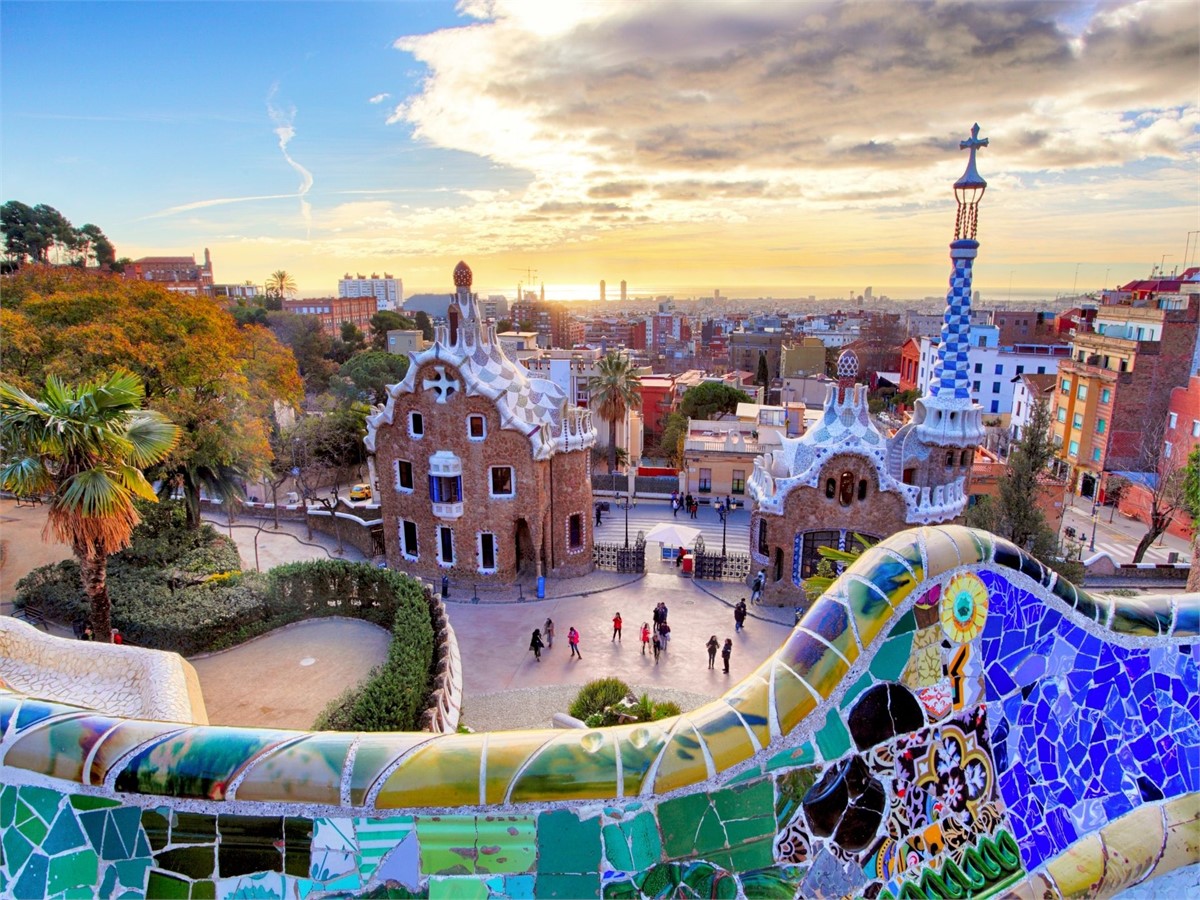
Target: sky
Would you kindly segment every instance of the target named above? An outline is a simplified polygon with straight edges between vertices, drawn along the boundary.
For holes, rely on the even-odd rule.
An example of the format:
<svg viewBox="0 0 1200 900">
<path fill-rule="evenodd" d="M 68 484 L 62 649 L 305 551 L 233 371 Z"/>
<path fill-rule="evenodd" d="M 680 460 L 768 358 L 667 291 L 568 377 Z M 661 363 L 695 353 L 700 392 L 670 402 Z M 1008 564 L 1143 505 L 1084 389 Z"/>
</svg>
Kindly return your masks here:
<svg viewBox="0 0 1200 900">
<path fill-rule="evenodd" d="M 954 217 L 952 185 L 967 163 L 958 145 L 976 121 L 989 141 L 977 163 L 989 186 L 981 207 L 975 286 L 992 301 L 1094 290 L 1200 261 L 1200 6 L 1186 0 L 1083 2 L 600 2 L 477 0 L 450 3 L 6 2 L 0 4 L 0 199 L 53 205 L 75 224 L 97 223 L 124 256 L 201 254 L 210 248 L 217 282 L 262 282 L 276 269 L 290 272 L 306 296 L 332 295 L 344 273 L 390 273 L 404 280 L 405 292 L 450 291 L 454 263 L 467 260 L 479 292 L 515 294 L 518 283 L 545 285 L 548 298 L 591 298 L 606 279 L 610 300 L 624 278 L 631 294 L 842 297 L 867 287 L 899 298 L 944 294 Z"/>
</svg>

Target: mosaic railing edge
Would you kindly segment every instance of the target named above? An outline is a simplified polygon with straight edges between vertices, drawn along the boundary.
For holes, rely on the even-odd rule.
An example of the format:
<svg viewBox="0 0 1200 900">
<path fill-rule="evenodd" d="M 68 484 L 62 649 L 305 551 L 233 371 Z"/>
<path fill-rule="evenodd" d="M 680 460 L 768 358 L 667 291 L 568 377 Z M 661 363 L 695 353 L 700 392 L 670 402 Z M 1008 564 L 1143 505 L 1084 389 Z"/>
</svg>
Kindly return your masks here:
<svg viewBox="0 0 1200 900">
<path fill-rule="evenodd" d="M 1101 601 L 1064 581 L 1007 541 L 961 526 L 924 527 L 893 536 L 867 552 L 821 597 L 778 651 L 722 697 L 673 720 L 582 732 L 548 730 L 465 735 L 316 733 L 162 723 L 123 719 L 10 693 L 0 697 L 0 764 L 106 791 L 198 802 L 236 800 L 386 810 L 401 808 L 455 809 L 502 804 L 617 799 L 666 794 L 730 773 L 764 750 L 798 742 L 816 729 L 878 637 L 925 591 L 969 567 L 999 567 L 1033 582 L 1071 611 L 1123 641 L 1196 635 L 1200 599 L 1194 596 Z"/>
</svg>

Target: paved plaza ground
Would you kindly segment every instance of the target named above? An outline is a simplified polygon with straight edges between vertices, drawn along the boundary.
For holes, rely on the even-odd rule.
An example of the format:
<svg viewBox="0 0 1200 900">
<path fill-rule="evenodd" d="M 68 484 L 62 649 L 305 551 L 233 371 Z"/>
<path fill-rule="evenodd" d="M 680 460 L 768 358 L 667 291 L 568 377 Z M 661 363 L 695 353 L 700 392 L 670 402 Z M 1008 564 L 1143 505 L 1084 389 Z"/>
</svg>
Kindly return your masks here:
<svg viewBox="0 0 1200 900">
<path fill-rule="evenodd" d="M 564 712 L 580 685 L 597 677 L 616 676 L 659 700 L 673 700 L 686 710 L 721 694 L 765 659 L 789 633 L 795 617 L 792 607 L 753 607 L 745 631 L 735 634 L 731 606 L 749 591 L 740 583 L 695 581 L 682 577 L 674 565 L 658 561 L 659 544 L 648 544 L 645 576 L 599 572 L 577 579 L 546 579 L 545 599 L 537 600 L 534 578 L 516 587 L 489 589 L 464 581 L 452 582 L 446 606 L 462 652 L 464 675 L 464 722 L 477 730 L 545 727 L 555 712 Z M 355 620 L 322 620 L 290 626 L 234 649 L 194 659 L 212 722 L 307 729 L 331 698 L 360 679 L 386 656 L 387 636 L 381 629 Z M 5 549 L 0 575 L 0 599 L 9 604 L 15 582 L 34 567 L 70 556 L 67 546 L 41 542 L 44 507 L 17 509 L 11 499 L 0 500 L 0 523 Z M 303 525 L 284 522 L 279 530 L 257 527 L 247 520 L 231 529 L 246 569 L 254 569 L 255 545 L 262 570 L 290 561 L 321 558 L 364 559 L 353 547 L 338 555 L 334 538 L 316 533 L 310 540 Z M 657 663 L 642 653 L 637 631 L 660 599 L 669 607 L 673 640 Z M 629 510 L 630 541 L 660 522 L 673 520 L 668 504 L 649 501 Z M 708 669 L 704 645 L 711 634 L 735 639 L 730 677 Z M 550 617 L 556 624 L 555 644 L 537 663 L 528 649 L 530 632 Z M 743 509 L 732 514 L 725 537 L 729 551 L 746 552 L 749 513 Z M 715 511 L 704 508 L 696 520 L 677 519 L 700 529 L 709 545 L 719 550 L 723 528 Z M 625 514 L 613 506 L 596 532 L 599 541 L 624 543 Z M 572 625 L 580 631 L 582 660 L 570 660 L 565 636 Z M 1134 542 L 1126 521 L 1111 527 L 1131 557 Z M 612 616 L 619 610 L 625 622 L 621 642 L 612 641 Z M 229 534 L 226 522 L 215 518 L 210 523 Z"/>
</svg>

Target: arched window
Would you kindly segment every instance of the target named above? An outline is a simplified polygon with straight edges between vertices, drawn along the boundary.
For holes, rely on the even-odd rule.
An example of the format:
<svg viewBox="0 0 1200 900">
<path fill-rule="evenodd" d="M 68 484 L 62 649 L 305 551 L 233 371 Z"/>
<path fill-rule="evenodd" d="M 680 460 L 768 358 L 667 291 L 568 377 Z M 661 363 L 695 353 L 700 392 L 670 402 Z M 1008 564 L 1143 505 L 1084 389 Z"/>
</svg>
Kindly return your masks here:
<svg viewBox="0 0 1200 900">
<path fill-rule="evenodd" d="M 972 456 L 972 450 L 963 450 L 961 456 L 961 466 L 967 466 L 971 464 Z"/>
<path fill-rule="evenodd" d="M 843 506 L 847 506 L 852 502 L 855 486 L 855 478 L 852 472 L 847 471 L 842 473 L 839 480 L 839 501 Z"/>
<path fill-rule="evenodd" d="M 955 452 L 951 450 L 946 452 L 946 461 L 945 463 L 947 467 L 953 467 L 955 464 L 956 456 Z"/>
<path fill-rule="evenodd" d="M 834 479 L 830 478 L 826 480 L 825 489 L 825 494 L 828 499 L 833 499 L 836 491 L 836 483 Z"/>
<path fill-rule="evenodd" d="M 859 479 L 858 485 L 857 498 L 861 501 L 866 499 L 867 489 L 867 479 Z"/>
</svg>

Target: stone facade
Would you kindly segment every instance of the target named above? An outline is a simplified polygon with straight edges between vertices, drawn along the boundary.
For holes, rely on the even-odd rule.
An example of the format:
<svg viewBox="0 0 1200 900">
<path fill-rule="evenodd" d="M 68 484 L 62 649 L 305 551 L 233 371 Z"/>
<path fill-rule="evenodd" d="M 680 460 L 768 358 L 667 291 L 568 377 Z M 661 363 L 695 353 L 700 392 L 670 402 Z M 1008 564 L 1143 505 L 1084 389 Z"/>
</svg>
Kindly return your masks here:
<svg viewBox="0 0 1200 900">
<path fill-rule="evenodd" d="M 454 272 L 458 290 L 451 305 L 457 313 L 454 337 L 442 327 L 430 349 L 412 355 L 410 368 L 403 382 L 389 387 L 388 403 L 368 420 L 367 446 L 374 454 L 387 558 L 393 568 L 437 581 L 443 575 L 470 580 L 508 583 L 523 575 L 580 575 L 591 571 L 593 538 L 590 451 L 596 436 L 589 411 L 572 407 L 559 385 L 531 376 L 504 353 L 492 326 L 481 325 L 470 286 L 470 270 L 462 263 Z"/>
</svg>

